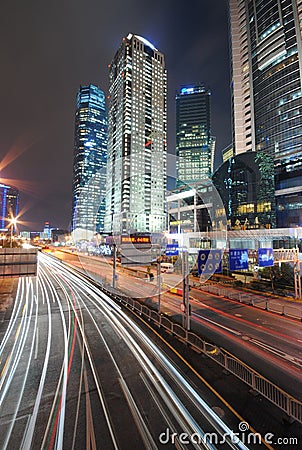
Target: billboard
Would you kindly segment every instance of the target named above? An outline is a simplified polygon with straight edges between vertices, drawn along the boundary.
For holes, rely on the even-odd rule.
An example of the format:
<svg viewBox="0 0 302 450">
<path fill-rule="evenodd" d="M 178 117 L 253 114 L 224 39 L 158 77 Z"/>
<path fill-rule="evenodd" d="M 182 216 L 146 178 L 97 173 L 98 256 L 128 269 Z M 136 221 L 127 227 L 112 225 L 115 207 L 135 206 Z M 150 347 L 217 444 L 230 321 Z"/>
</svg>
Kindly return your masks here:
<svg viewBox="0 0 302 450">
<path fill-rule="evenodd" d="M 243 270 L 248 269 L 248 249 L 229 249 L 229 270 L 232 271 Z"/>
<path fill-rule="evenodd" d="M 212 249 L 210 250 L 199 250 L 198 255 L 198 275 L 210 275 L 216 273 L 222 273 L 222 250 L 218 249 Z"/>
<path fill-rule="evenodd" d="M 265 267 L 274 266 L 274 256 L 273 249 L 271 248 L 259 248 L 258 251 L 258 266 L 261 267 Z"/>
</svg>

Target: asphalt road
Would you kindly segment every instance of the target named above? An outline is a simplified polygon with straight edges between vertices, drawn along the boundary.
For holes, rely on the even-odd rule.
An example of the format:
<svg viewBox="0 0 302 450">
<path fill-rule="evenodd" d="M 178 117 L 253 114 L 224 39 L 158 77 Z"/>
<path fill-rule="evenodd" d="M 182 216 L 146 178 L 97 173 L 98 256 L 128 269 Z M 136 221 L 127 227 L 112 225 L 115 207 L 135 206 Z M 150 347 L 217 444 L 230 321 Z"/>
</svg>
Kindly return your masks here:
<svg viewBox="0 0 302 450">
<path fill-rule="evenodd" d="M 227 299 L 196 289 L 191 289 L 190 294 L 192 310 L 191 329 L 196 331 L 206 339 L 226 349 L 281 388 L 298 399 L 302 401 L 302 325 L 299 321 Z M 88 258 L 83 255 L 79 256 L 63 252 L 56 252 L 55 255 L 76 266 L 98 281 L 110 281 L 112 277 L 112 267 L 109 263 L 110 259 L 101 259 L 97 257 Z M 132 297 L 146 299 L 156 307 L 158 290 L 156 278 L 151 284 L 145 280 L 133 277 L 126 272 L 118 269 L 118 288 Z M 161 311 L 181 321 L 181 309 L 182 298 L 168 292 L 164 285 L 174 286 L 179 279 L 178 275 L 164 273 L 162 279 Z"/>
<path fill-rule="evenodd" d="M 240 441 L 234 443 L 232 437 L 233 430 L 237 431 L 241 418 L 194 374 L 187 375 L 188 367 L 162 339 L 153 340 L 154 332 L 135 320 L 108 297 L 71 269 L 66 269 L 60 262 L 40 254 L 38 276 L 34 278 L 20 278 L 16 297 L 10 313 L 1 330 L 0 358 L 0 449 L 126 449 L 187 448 L 264 448 L 260 445 L 246 446 Z M 205 433 L 212 433 L 205 444 Z"/>
</svg>

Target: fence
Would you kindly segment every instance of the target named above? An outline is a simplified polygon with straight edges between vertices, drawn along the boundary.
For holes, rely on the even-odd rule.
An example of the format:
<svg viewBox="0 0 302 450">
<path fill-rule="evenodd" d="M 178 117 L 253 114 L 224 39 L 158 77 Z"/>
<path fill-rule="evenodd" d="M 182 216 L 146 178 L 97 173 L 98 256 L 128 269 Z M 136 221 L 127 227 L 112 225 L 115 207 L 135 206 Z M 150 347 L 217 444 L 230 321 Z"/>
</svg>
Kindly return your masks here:
<svg viewBox="0 0 302 450">
<path fill-rule="evenodd" d="M 200 351 L 219 364 L 225 369 L 247 384 L 256 392 L 260 394 L 286 413 L 290 417 L 302 423 L 302 403 L 262 376 L 257 372 L 235 357 L 222 348 L 218 347 L 214 344 L 207 342 L 195 333 L 186 330 L 180 325 L 174 322 L 168 317 L 159 313 L 136 300 L 116 293 L 112 294 L 112 291 L 105 289 L 102 285 L 102 290 L 115 299 L 135 311 L 146 320 L 153 322 L 189 345 Z"/>
<path fill-rule="evenodd" d="M 275 300 L 270 300 L 253 294 L 242 292 L 236 291 L 215 285 L 205 284 L 201 284 L 197 287 L 202 290 L 212 294 L 221 296 L 262 309 L 300 320 L 302 321 L 302 308 L 298 308 L 294 306 L 290 305 L 286 305 L 279 303 Z"/>
</svg>

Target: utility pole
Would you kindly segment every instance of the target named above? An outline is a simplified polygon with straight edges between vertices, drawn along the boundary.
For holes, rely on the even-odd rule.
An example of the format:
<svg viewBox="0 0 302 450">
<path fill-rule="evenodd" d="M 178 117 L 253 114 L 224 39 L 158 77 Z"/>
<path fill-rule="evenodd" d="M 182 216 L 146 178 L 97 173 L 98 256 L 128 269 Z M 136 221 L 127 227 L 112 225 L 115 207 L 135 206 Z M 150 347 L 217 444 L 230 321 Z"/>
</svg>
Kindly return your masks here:
<svg viewBox="0 0 302 450">
<path fill-rule="evenodd" d="M 160 246 L 158 247 L 157 258 L 157 275 L 158 293 L 158 313 L 160 313 L 161 307 L 161 253 Z"/>
<path fill-rule="evenodd" d="M 299 253 L 299 249 L 297 248 L 295 249 L 294 250 L 294 280 L 295 294 L 295 298 L 300 300 L 302 299 L 301 292 L 301 277 L 300 268 Z"/>
<path fill-rule="evenodd" d="M 117 278 L 116 271 L 116 243 L 113 243 L 113 273 L 112 286 L 115 290 L 116 286 L 116 276 Z"/>
<path fill-rule="evenodd" d="M 183 288 L 183 302 L 182 309 L 184 313 L 184 318 L 183 325 L 186 330 L 187 334 L 190 329 L 190 314 L 189 289 L 189 274 L 188 257 L 188 253 L 187 249 L 183 249 L 182 254 L 182 266 Z"/>
</svg>

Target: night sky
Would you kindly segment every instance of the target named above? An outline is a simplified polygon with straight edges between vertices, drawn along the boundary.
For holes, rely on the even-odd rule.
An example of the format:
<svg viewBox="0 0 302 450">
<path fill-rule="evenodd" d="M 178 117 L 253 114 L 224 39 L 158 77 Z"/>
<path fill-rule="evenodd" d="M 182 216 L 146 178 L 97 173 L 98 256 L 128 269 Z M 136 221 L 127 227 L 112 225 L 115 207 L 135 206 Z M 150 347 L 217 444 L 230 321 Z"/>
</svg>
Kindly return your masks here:
<svg viewBox="0 0 302 450">
<path fill-rule="evenodd" d="M 75 99 L 79 84 L 95 83 L 107 94 L 108 86 L 108 67 L 121 41 L 129 32 L 143 36 L 165 54 L 168 74 L 168 151 L 174 154 L 175 140 L 175 91 L 182 85 L 200 81 L 210 88 L 212 93 L 212 132 L 216 137 L 216 164 L 221 161 L 221 150 L 231 142 L 227 0 L 155 0 L 151 1 L 139 0 L 52 0 L 2 1 L 0 20 L 1 63 L 0 114 L 0 171 L 1 181 L 20 188 L 20 205 L 23 213 L 22 220 L 26 222 L 20 229 L 41 231 L 45 220 L 50 222 L 52 226 L 67 229 L 70 224 L 72 192 L 72 177 Z"/>
</svg>

